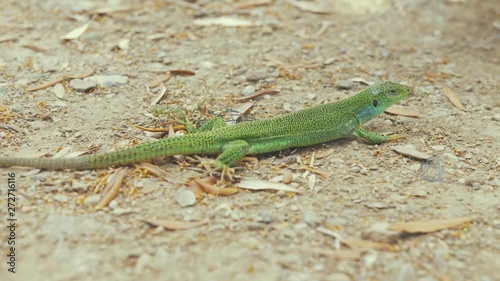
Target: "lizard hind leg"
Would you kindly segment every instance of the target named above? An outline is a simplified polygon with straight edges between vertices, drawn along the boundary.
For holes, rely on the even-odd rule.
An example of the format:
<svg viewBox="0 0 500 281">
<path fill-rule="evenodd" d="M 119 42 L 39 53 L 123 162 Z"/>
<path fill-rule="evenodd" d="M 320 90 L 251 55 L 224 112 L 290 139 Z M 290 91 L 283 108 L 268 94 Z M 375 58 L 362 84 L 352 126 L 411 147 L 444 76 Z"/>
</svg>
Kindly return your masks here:
<svg viewBox="0 0 500 281">
<path fill-rule="evenodd" d="M 354 130 L 354 135 L 366 140 L 368 143 L 372 144 L 376 144 L 387 141 L 392 141 L 398 139 L 404 138 L 404 136 L 400 134 L 389 135 L 389 136 L 384 135 L 373 132 L 367 131 L 364 129 L 360 127 L 359 127 Z"/>
<path fill-rule="evenodd" d="M 232 175 L 235 171 L 229 167 L 233 165 L 242 158 L 248 153 L 249 147 L 248 143 L 242 140 L 236 140 L 228 143 L 223 147 L 223 151 L 218 157 L 215 161 L 215 168 L 222 170 L 221 175 L 221 179 L 222 181 L 226 175 L 231 181 L 233 180 Z"/>
</svg>

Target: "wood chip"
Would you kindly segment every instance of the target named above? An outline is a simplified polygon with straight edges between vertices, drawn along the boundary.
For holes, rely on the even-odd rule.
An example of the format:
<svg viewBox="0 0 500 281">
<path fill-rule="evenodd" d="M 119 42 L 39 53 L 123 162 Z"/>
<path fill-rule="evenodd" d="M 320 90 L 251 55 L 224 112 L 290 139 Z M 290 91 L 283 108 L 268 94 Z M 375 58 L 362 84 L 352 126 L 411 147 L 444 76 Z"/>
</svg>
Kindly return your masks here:
<svg viewBox="0 0 500 281">
<path fill-rule="evenodd" d="M 164 98 L 165 94 L 167 91 L 167 89 L 163 83 L 160 84 L 160 90 L 159 88 L 158 92 L 153 98 L 150 103 L 150 106 L 154 106 L 155 105 Z"/>
<path fill-rule="evenodd" d="M 385 110 L 386 113 L 403 116 L 410 117 L 420 118 L 424 118 L 424 116 L 418 113 L 413 112 L 402 107 L 393 105 Z"/>
<path fill-rule="evenodd" d="M 223 17 L 209 18 L 203 18 L 194 20 L 194 24 L 196 25 L 205 26 L 215 26 L 236 27 L 243 27 L 256 26 L 261 25 L 257 22 L 246 19 L 236 18 L 237 17 L 221 16 Z"/>
<path fill-rule="evenodd" d="M 280 93 L 280 90 L 274 89 L 265 89 L 258 91 L 251 95 L 243 97 L 238 98 L 234 98 L 231 100 L 238 101 L 242 101 L 250 99 L 261 96 L 262 95 L 271 94 Z"/>
<path fill-rule="evenodd" d="M 372 249 L 384 251 L 390 251 L 395 252 L 399 250 L 399 246 L 388 243 L 376 242 L 368 240 L 352 239 L 345 239 L 341 241 L 341 242 L 351 248 L 358 249 L 367 250 Z"/>
<path fill-rule="evenodd" d="M 44 89 L 51 87 L 59 83 L 61 83 L 66 79 L 63 77 L 61 78 L 59 78 L 50 82 L 45 83 L 38 86 L 32 87 L 27 89 L 28 92 L 41 90 Z"/>
<path fill-rule="evenodd" d="M 238 4 L 236 6 L 237 9 L 245 9 L 252 8 L 256 7 L 269 5 L 273 3 L 275 1 L 273 0 L 254 0 L 250 1 L 245 1 Z"/>
<path fill-rule="evenodd" d="M 470 217 L 462 217 L 464 218 L 440 219 L 424 221 L 416 221 L 408 222 L 394 223 L 390 224 L 389 229 L 409 233 L 428 233 L 437 231 L 445 229 L 453 228 L 474 220 L 474 218 Z"/>
<path fill-rule="evenodd" d="M 90 23 L 86 23 L 85 25 L 78 27 L 61 37 L 61 40 L 66 40 L 66 41 L 78 39 L 81 35 L 83 35 L 90 25 Z"/>
<path fill-rule="evenodd" d="M 457 93 L 454 92 L 447 87 L 445 87 L 447 86 L 443 87 L 443 92 L 446 97 L 450 100 L 455 107 L 463 111 L 467 111 L 467 110 L 463 105 Z"/>
<path fill-rule="evenodd" d="M 242 115 L 249 111 L 253 106 L 256 103 L 252 102 L 248 102 L 243 104 L 242 104 L 235 108 L 229 111 L 230 115 L 230 122 L 227 124 L 235 124 L 240 118 L 241 120 Z"/>
<path fill-rule="evenodd" d="M 241 182 L 237 184 L 238 187 L 243 189 L 258 190 L 275 190 L 289 192 L 301 193 L 302 191 L 288 185 L 280 183 L 267 181 L 258 179 L 243 178 Z"/>
<path fill-rule="evenodd" d="M 312 1 L 304 1 L 288 0 L 287 2 L 299 9 L 308 12 L 322 14 L 330 14 L 332 11 L 327 8 L 326 5 L 322 4 Z"/>
<path fill-rule="evenodd" d="M 109 177 L 109 180 L 106 189 L 107 191 L 95 207 L 96 211 L 102 209 L 108 205 L 117 195 L 125 177 L 127 170 L 127 168 L 119 168 L 118 170 Z"/>
<path fill-rule="evenodd" d="M 414 158 L 420 160 L 425 160 L 430 158 L 432 156 L 418 151 L 412 146 L 392 146 L 391 149 L 400 154 Z"/>
<path fill-rule="evenodd" d="M 176 220 L 158 219 L 152 218 L 148 219 L 144 218 L 146 219 L 142 219 L 142 221 L 152 225 L 155 226 L 160 226 L 168 230 L 182 230 L 201 226 L 209 223 L 211 221 L 208 219 L 206 219 L 198 221 L 184 221 Z"/>
</svg>

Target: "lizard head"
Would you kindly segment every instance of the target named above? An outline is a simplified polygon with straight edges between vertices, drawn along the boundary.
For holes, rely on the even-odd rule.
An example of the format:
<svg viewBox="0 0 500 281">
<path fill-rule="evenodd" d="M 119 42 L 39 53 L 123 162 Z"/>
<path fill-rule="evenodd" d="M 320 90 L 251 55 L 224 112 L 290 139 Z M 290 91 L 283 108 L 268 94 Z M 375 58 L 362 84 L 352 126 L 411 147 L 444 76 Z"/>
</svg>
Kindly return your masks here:
<svg viewBox="0 0 500 281">
<path fill-rule="evenodd" d="M 410 88 L 407 86 L 392 82 L 387 81 L 385 82 L 379 83 L 371 85 L 363 90 L 360 96 L 362 105 L 355 113 L 360 123 L 362 124 L 372 119 L 384 111 L 389 107 L 407 96 L 410 92 Z"/>
</svg>

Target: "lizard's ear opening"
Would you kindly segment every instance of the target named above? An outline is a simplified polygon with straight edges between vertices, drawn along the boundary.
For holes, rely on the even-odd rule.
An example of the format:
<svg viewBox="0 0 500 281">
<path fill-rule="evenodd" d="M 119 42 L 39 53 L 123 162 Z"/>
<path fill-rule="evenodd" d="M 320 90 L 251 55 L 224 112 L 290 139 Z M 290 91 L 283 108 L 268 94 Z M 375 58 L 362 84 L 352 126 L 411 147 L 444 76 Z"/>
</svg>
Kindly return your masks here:
<svg viewBox="0 0 500 281">
<path fill-rule="evenodd" d="M 377 107 L 378 103 L 378 100 L 374 99 L 373 102 L 373 106 L 376 107 Z"/>
</svg>

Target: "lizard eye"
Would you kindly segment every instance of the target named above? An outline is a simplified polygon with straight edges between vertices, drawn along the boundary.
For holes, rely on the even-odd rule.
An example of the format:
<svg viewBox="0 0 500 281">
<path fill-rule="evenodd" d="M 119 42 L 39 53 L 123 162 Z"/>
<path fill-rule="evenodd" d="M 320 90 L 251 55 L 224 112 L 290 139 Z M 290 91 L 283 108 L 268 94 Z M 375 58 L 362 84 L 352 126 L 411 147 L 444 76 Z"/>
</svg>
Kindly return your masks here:
<svg viewBox="0 0 500 281">
<path fill-rule="evenodd" d="M 397 90 L 396 89 L 392 89 L 390 92 L 391 95 L 397 95 Z"/>
<path fill-rule="evenodd" d="M 373 105 L 375 108 L 376 106 L 377 108 L 378 102 L 377 100 L 373 100 Z"/>
</svg>

